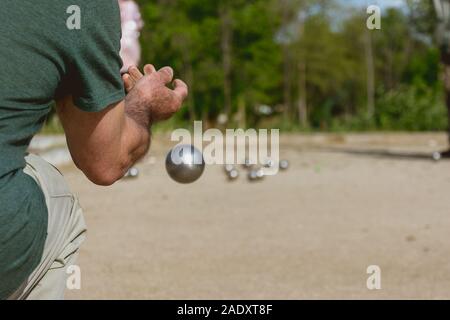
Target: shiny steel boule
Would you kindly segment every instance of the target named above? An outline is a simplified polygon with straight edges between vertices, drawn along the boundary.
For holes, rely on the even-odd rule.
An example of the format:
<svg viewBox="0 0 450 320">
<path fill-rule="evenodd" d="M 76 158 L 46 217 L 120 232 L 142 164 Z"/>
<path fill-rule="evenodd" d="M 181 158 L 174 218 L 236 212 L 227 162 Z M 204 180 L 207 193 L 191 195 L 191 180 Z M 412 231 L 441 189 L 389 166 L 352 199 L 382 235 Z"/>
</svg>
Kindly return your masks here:
<svg viewBox="0 0 450 320">
<path fill-rule="evenodd" d="M 224 164 L 224 169 L 227 174 L 228 174 L 232 171 L 235 170 L 235 166 L 231 164 L 226 164 L 225 166 Z"/>
<path fill-rule="evenodd" d="M 227 173 L 227 175 L 229 180 L 232 181 L 238 179 L 239 175 L 239 171 L 235 169 L 232 170 Z"/>
<path fill-rule="evenodd" d="M 256 181 L 258 178 L 256 170 L 252 170 L 248 172 L 248 176 L 247 176 L 249 181 Z"/>
<path fill-rule="evenodd" d="M 440 161 L 442 158 L 442 154 L 439 152 L 434 152 L 432 156 L 433 160 L 436 161 Z"/>
<path fill-rule="evenodd" d="M 133 168 L 130 168 L 126 174 L 125 173 L 124 179 L 138 178 L 139 176 L 139 170 L 135 167 L 131 167 Z"/>
<path fill-rule="evenodd" d="M 260 168 L 258 169 L 253 169 L 249 171 L 247 177 L 250 182 L 254 182 L 259 181 L 263 179 L 264 179 L 264 170 Z"/>
<path fill-rule="evenodd" d="M 171 150 L 168 154 L 166 158 L 166 163 L 165 163 L 167 172 L 172 179 L 177 182 L 183 184 L 187 184 L 192 183 L 196 181 L 201 177 L 203 173 L 205 168 L 205 164 L 204 159 L 202 153 L 198 149 L 191 145 L 178 145 Z"/>
<path fill-rule="evenodd" d="M 287 170 L 289 167 L 289 162 L 286 160 L 281 160 L 279 164 L 280 169 L 283 170 Z"/>
<path fill-rule="evenodd" d="M 263 179 L 265 176 L 264 170 L 262 168 L 258 168 L 260 169 L 256 170 L 257 179 Z"/>
<path fill-rule="evenodd" d="M 139 175 L 139 171 L 136 167 L 132 167 L 129 171 L 129 176 L 133 177 L 134 178 L 138 177 Z"/>
</svg>

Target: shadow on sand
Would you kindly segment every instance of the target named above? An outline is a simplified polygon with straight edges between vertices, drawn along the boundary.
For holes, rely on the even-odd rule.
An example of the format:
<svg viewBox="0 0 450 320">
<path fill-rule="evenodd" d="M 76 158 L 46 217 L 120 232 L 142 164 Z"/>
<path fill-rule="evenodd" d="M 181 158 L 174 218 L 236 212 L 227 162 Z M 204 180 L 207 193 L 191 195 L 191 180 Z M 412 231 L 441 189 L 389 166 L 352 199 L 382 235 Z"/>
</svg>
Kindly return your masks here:
<svg viewBox="0 0 450 320">
<path fill-rule="evenodd" d="M 432 153 L 422 152 L 417 152 L 395 151 L 380 149 L 356 149 L 334 148 L 320 148 L 320 151 L 337 153 L 341 153 L 367 157 L 386 158 L 400 160 L 415 160 L 413 161 L 420 160 L 436 161 L 445 160 L 450 160 L 450 151 L 441 152 L 437 151 Z"/>
</svg>

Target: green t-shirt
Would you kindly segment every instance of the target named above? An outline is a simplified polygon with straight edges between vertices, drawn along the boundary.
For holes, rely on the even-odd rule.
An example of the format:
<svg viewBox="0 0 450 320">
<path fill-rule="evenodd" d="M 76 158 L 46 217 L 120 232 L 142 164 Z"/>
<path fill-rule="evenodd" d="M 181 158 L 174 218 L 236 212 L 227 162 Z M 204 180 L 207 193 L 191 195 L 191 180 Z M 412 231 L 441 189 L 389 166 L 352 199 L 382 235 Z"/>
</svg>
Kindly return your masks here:
<svg viewBox="0 0 450 320">
<path fill-rule="evenodd" d="M 92 112 L 100 111 L 109 105 L 123 99 L 124 91 L 120 71 L 122 63 L 119 55 L 121 34 L 119 6 L 116 0 L 2 0 L 0 12 L 0 276 L 0 299 L 5 299 L 16 290 L 37 266 L 41 258 L 47 233 L 47 209 L 42 191 L 31 177 L 22 172 L 25 165 L 24 157 L 31 138 L 39 131 L 50 111 L 52 102 L 58 96 L 71 94 L 76 105 L 85 111 Z M 72 5 L 79 6 L 80 29 L 69 29 L 68 25 L 76 26 L 78 11 L 67 10 Z"/>
</svg>

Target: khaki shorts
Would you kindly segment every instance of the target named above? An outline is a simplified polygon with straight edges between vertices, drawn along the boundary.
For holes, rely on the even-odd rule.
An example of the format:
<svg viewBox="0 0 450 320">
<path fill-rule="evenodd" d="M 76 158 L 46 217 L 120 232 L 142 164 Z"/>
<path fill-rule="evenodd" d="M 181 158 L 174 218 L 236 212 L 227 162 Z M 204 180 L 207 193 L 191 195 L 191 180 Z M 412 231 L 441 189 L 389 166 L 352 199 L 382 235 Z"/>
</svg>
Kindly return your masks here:
<svg viewBox="0 0 450 320">
<path fill-rule="evenodd" d="M 42 299 L 47 300 L 64 299 L 69 267 L 75 265 L 81 243 L 85 240 L 86 228 L 81 208 L 77 199 L 70 191 L 61 173 L 54 167 L 38 156 L 28 155 L 26 159 L 27 164 L 24 172 L 32 177 L 39 185 L 44 193 L 48 210 L 48 233 L 41 261 L 39 265 L 22 285 L 9 299 Z"/>
</svg>

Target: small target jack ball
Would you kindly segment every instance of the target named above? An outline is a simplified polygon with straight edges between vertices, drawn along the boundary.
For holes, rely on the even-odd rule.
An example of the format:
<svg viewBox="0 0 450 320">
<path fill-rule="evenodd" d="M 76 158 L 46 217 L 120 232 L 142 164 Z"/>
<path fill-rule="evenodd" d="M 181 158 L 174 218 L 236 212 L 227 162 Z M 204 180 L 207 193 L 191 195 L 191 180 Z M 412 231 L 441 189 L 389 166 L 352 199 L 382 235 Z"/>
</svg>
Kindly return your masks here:
<svg viewBox="0 0 450 320">
<path fill-rule="evenodd" d="M 167 155 L 165 164 L 167 172 L 172 179 L 177 182 L 183 184 L 189 184 L 194 182 L 198 180 L 202 175 L 204 171 L 205 167 L 205 162 L 202 153 L 198 149 L 191 145 L 178 145 L 171 150 Z"/>
</svg>

